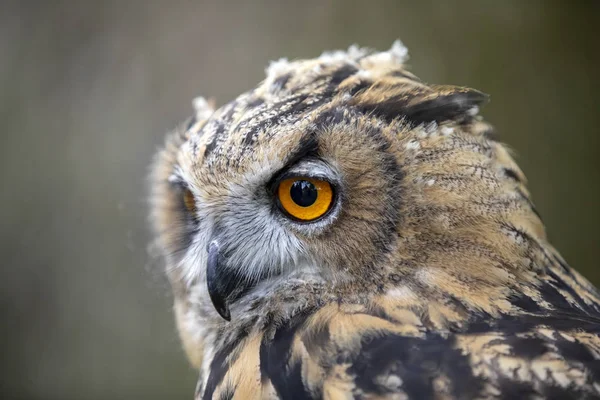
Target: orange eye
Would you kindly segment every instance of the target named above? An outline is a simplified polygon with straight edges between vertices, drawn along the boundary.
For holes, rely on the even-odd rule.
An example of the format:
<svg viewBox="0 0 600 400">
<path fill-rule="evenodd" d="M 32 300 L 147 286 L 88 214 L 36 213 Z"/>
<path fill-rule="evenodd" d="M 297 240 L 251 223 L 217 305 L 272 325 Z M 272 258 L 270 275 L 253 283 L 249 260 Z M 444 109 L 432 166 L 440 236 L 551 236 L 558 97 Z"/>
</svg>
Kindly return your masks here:
<svg viewBox="0 0 600 400">
<path fill-rule="evenodd" d="M 190 213 L 195 214 L 196 210 L 196 206 L 195 199 L 193 194 L 188 188 L 184 189 L 183 197 L 183 201 L 186 208 Z"/>
<path fill-rule="evenodd" d="M 277 193 L 280 205 L 287 214 L 296 219 L 303 221 L 312 221 L 324 215 L 329 209 L 332 203 L 333 197 L 333 190 L 329 182 L 322 180 L 305 177 L 297 177 L 284 180 L 280 182 Z"/>
</svg>

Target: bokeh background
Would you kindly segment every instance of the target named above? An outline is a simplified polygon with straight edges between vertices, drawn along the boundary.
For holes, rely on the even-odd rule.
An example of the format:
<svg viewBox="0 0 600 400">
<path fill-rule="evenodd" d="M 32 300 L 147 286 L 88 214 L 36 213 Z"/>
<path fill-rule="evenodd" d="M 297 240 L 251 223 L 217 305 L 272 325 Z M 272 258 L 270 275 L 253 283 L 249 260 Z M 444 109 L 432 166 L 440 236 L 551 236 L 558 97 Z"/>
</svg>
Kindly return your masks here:
<svg viewBox="0 0 600 400">
<path fill-rule="evenodd" d="M 483 113 L 518 154 L 518 160 L 530 180 L 534 200 L 547 225 L 550 238 L 572 265 L 599 285 L 598 253 L 600 216 L 599 189 L 600 60 L 598 48 L 600 1 L 330 1 L 141 1 L 107 0 L 0 1 L 0 344 L 0 398 L 5 399 L 191 399 L 196 377 L 183 357 L 173 322 L 169 289 L 162 276 L 160 261 L 150 256 L 146 201 L 148 164 L 167 131 L 192 113 L 190 100 L 201 93 L 223 103 L 262 80 L 264 66 L 272 59 L 314 57 L 326 49 L 344 48 L 354 43 L 386 50 L 397 37 L 410 48 L 412 68 L 424 81 L 472 86 L 493 95 Z"/>
</svg>

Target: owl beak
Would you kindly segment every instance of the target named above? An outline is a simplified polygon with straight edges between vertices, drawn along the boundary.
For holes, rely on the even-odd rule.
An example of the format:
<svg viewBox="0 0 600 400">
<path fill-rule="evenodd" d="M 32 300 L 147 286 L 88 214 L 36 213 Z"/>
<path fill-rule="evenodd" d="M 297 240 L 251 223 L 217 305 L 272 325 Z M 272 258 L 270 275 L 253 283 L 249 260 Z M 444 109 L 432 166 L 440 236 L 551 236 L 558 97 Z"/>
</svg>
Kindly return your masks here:
<svg viewBox="0 0 600 400">
<path fill-rule="evenodd" d="M 232 286 L 232 278 L 223 268 L 222 256 L 220 249 L 219 242 L 213 239 L 208 246 L 207 279 L 208 292 L 214 307 L 221 317 L 228 321 L 231 320 L 230 312 L 228 302 L 228 298 L 234 288 Z"/>
</svg>

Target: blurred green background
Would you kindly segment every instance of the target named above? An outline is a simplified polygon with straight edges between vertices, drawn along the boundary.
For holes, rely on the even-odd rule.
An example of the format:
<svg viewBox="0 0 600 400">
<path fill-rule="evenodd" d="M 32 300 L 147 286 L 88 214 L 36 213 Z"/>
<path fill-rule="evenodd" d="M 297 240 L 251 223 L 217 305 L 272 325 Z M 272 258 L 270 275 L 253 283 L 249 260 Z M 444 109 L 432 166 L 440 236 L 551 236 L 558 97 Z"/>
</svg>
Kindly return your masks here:
<svg viewBox="0 0 600 400">
<path fill-rule="evenodd" d="M 150 257 L 146 201 L 148 164 L 167 131 L 192 113 L 191 99 L 201 93 L 223 103 L 261 80 L 266 63 L 283 56 L 291 58 L 314 57 L 326 49 L 344 48 L 354 43 L 386 50 L 397 37 L 410 48 L 412 70 L 425 81 L 471 86 L 493 95 L 483 114 L 515 150 L 552 241 L 570 263 L 599 285 L 598 254 L 600 214 L 599 191 L 600 58 L 598 49 L 600 2 L 568 1 L 294 1 L 249 2 L 203 1 L 0 1 L 0 224 L 0 296 L 1 326 L 0 397 L 4 399 L 192 399 L 196 376 L 186 363 L 174 327 L 169 289 L 162 276 L 160 262 Z"/>
</svg>

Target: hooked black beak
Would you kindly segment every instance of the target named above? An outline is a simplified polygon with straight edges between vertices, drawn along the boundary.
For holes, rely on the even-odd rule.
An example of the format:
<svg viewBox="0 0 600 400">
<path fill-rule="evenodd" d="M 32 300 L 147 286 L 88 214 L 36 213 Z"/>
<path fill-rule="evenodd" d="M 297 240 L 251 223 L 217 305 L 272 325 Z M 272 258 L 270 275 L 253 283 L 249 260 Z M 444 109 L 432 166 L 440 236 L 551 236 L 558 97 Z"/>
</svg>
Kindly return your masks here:
<svg viewBox="0 0 600 400">
<path fill-rule="evenodd" d="M 228 298 L 234 288 L 234 286 L 230 275 L 225 271 L 223 271 L 222 258 L 218 241 L 211 241 L 208 247 L 207 276 L 206 275 L 209 296 L 216 310 L 224 320 L 230 321 L 231 319 L 228 302 Z"/>
<path fill-rule="evenodd" d="M 229 305 L 242 297 L 255 287 L 258 282 L 267 277 L 267 274 L 261 276 L 254 280 L 245 277 L 239 269 L 231 267 L 228 262 L 227 253 L 221 246 L 218 238 L 210 241 L 207 249 L 208 255 L 206 276 L 208 292 L 211 300 L 216 310 L 223 319 L 230 321 L 231 319 Z"/>
</svg>

